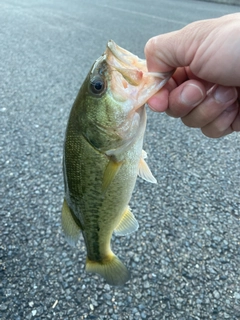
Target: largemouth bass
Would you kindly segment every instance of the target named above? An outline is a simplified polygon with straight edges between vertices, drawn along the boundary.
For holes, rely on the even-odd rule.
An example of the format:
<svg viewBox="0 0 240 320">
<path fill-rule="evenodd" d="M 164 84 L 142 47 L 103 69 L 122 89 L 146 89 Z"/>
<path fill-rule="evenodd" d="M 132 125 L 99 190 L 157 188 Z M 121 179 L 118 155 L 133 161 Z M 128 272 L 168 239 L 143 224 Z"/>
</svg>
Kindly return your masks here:
<svg viewBox="0 0 240 320">
<path fill-rule="evenodd" d="M 109 41 L 106 50 L 102 56 L 96 60 L 80 89 L 69 116 L 64 146 L 63 166 L 65 189 L 65 197 L 62 210 L 62 228 L 70 244 L 75 245 L 82 232 L 87 252 L 86 271 L 100 274 L 110 285 L 122 285 L 129 280 L 130 274 L 127 268 L 112 251 L 110 243 L 113 231 L 118 235 L 126 235 L 138 229 L 138 223 L 128 205 L 138 175 L 149 182 L 157 183 L 145 161 L 146 153 L 142 150 L 143 140 L 146 124 L 145 102 L 167 82 L 172 74 L 148 73 L 145 61 L 116 45 L 113 41 Z"/>
</svg>

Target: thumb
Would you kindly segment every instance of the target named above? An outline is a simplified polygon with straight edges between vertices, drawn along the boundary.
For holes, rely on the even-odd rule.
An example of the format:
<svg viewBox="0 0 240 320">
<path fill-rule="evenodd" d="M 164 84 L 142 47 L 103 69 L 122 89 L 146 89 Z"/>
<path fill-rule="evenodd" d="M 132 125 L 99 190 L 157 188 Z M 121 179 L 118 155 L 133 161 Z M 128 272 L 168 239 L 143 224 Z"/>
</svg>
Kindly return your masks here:
<svg viewBox="0 0 240 320">
<path fill-rule="evenodd" d="M 219 18 L 199 21 L 194 22 L 184 27 L 183 29 L 154 37 L 149 40 L 145 47 L 145 53 L 149 72 L 168 72 L 180 67 L 189 67 L 192 73 L 199 78 L 213 83 L 217 83 L 226 86 L 239 86 L 240 81 L 239 74 L 240 67 L 239 52 L 239 48 L 240 42 L 239 37 L 240 13 L 223 16 Z"/>
<path fill-rule="evenodd" d="M 156 36 L 148 40 L 145 46 L 145 53 L 147 64 L 148 70 L 151 72 L 155 71 L 166 72 L 171 71 L 178 67 L 182 67 L 189 66 L 191 63 L 204 35 L 201 32 L 201 35 L 197 34 L 196 27 L 195 23 L 193 23 L 180 30 Z"/>
</svg>

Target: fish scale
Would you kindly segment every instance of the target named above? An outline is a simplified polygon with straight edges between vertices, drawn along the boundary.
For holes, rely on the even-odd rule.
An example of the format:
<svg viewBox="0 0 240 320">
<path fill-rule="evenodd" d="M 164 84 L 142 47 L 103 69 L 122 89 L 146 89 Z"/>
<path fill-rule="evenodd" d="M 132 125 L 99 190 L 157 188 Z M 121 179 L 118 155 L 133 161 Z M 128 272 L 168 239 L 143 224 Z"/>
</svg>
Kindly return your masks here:
<svg viewBox="0 0 240 320">
<path fill-rule="evenodd" d="M 146 117 L 145 102 L 165 84 L 171 74 L 152 74 L 147 72 L 146 62 L 116 45 L 113 41 L 109 41 L 105 52 L 94 64 L 81 87 L 70 113 L 65 137 L 63 162 L 65 189 L 65 195 L 62 212 L 62 227 L 69 243 L 75 245 L 82 232 L 87 252 L 86 271 L 100 274 L 110 285 L 122 285 L 130 279 L 130 273 L 126 267 L 111 250 L 111 238 L 114 231 L 118 235 L 125 235 L 137 230 L 138 223 L 128 206 L 138 174 L 146 180 L 155 183 L 157 183 L 145 161 L 146 155 L 142 150 L 143 140 L 146 124 Z"/>
</svg>

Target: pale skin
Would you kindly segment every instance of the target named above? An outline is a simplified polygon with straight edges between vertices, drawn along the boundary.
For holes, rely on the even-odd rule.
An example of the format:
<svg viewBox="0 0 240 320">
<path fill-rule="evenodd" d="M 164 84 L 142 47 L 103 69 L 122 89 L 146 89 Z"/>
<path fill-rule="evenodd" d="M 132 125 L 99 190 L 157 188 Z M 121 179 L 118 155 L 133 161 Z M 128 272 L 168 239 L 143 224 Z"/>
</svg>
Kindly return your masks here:
<svg viewBox="0 0 240 320">
<path fill-rule="evenodd" d="M 148 70 L 152 72 L 162 72 L 175 71 L 172 77 L 164 88 L 147 101 L 151 109 L 158 112 L 165 112 L 172 117 L 181 118 L 184 124 L 190 127 L 200 128 L 205 135 L 212 138 L 218 138 L 236 131 L 240 131 L 240 12 L 215 19 L 197 21 L 188 25 L 182 29 L 177 31 L 157 36 L 150 39 L 145 46 L 145 53 L 147 62 Z"/>
</svg>

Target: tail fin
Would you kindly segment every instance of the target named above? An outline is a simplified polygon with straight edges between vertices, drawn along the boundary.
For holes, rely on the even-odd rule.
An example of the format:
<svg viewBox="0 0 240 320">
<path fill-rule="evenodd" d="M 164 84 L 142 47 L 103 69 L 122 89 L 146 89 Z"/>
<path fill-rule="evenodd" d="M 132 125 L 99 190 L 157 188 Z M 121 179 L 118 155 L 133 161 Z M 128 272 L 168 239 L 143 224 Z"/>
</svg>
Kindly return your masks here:
<svg viewBox="0 0 240 320">
<path fill-rule="evenodd" d="M 120 286 L 125 284 L 130 278 L 130 273 L 124 264 L 120 261 L 118 257 L 112 254 L 111 257 L 102 262 L 100 262 L 92 261 L 87 258 L 86 265 L 86 270 L 87 272 L 96 273 L 100 274 L 106 280 L 108 284 L 116 286 Z"/>
</svg>

